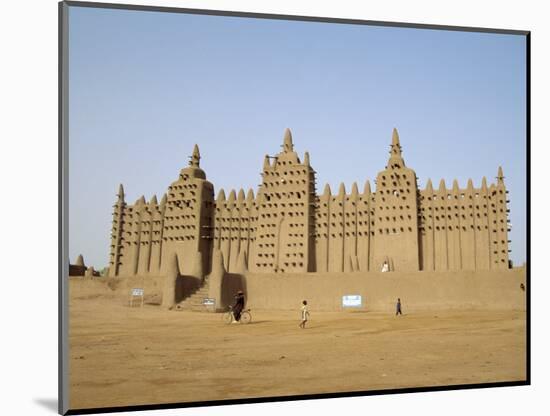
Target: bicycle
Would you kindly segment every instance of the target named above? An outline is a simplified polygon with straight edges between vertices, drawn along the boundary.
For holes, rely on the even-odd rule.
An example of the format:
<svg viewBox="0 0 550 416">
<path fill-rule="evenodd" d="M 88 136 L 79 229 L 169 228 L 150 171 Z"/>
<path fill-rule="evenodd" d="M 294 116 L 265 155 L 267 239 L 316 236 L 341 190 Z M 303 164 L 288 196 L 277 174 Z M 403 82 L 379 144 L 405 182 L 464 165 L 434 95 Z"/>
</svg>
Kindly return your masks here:
<svg viewBox="0 0 550 416">
<path fill-rule="evenodd" d="M 223 314 L 222 317 L 222 321 L 227 324 L 232 324 L 235 320 L 233 313 L 233 307 L 229 305 L 228 310 L 228 311 Z M 241 312 L 240 320 L 238 322 L 242 324 L 248 324 L 251 322 L 252 318 L 250 313 L 250 309 L 246 309 Z"/>
</svg>

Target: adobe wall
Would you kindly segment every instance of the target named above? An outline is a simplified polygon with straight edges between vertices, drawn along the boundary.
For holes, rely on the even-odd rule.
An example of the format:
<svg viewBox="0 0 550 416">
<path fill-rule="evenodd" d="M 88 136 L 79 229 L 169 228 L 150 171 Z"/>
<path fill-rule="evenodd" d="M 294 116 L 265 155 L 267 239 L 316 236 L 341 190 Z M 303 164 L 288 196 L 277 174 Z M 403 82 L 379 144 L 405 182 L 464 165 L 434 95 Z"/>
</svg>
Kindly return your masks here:
<svg viewBox="0 0 550 416">
<path fill-rule="evenodd" d="M 361 294 L 367 310 L 393 312 L 397 297 L 401 298 L 404 313 L 422 310 L 477 308 L 500 309 L 525 309 L 525 293 L 520 287 L 521 282 L 525 285 L 525 267 L 500 271 L 414 272 L 324 273 L 274 274 L 247 273 L 246 278 L 247 307 L 262 309 L 290 309 L 299 310 L 302 300 L 307 299 L 311 310 L 336 311 L 342 310 L 341 303 L 342 295 Z"/>
</svg>

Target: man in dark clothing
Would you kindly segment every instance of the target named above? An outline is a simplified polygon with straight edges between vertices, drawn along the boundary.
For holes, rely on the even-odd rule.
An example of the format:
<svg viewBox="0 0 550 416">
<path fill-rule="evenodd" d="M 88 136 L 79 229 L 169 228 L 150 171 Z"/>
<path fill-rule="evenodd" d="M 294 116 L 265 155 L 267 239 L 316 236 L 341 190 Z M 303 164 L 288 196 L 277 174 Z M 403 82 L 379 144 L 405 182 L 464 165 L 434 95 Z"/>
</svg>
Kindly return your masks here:
<svg viewBox="0 0 550 416">
<path fill-rule="evenodd" d="M 396 310 L 396 316 L 398 315 L 402 315 L 401 307 L 401 303 L 400 298 L 397 299 Z"/>
<path fill-rule="evenodd" d="M 238 291 L 237 295 L 235 297 L 235 302 L 232 309 L 233 309 L 233 314 L 236 322 L 240 321 L 241 314 L 243 309 L 244 309 L 245 304 L 245 300 L 244 295 L 242 291 Z"/>
</svg>

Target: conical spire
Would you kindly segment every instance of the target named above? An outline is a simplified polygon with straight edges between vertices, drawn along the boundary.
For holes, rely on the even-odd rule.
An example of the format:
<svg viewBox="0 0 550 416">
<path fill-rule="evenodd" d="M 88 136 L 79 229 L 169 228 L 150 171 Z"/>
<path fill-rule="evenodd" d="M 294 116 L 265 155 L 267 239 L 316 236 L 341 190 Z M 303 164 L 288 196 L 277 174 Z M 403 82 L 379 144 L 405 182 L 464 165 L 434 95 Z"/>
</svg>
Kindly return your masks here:
<svg viewBox="0 0 550 416">
<path fill-rule="evenodd" d="M 85 266 L 84 260 L 82 254 L 79 254 L 75 262 L 75 265 L 78 266 Z"/>
<path fill-rule="evenodd" d="M 432 191 L 433 193 L 433 187 L 431 179 L 428 179 L 427 185 L 426 186 L 426 190 L 431 193 Z"/>
<path fill-rule="evenodd" d="M 124 200 L 124 189 L 122 184 L 120 184 L 117 196 L 119 201 L 123 202 Z"/>
<path fill-rule="evenodd" d="M 470 192 L 472 192 L 474 188 L 473 186 L 473 182 L 471 178 L 469 178 L 467 184 L 467 190 Z"/>
<path fill-rule="evenodd" d="M 444 179 L 441 179 L 439 186 L 439 192 L 446 192 L 446 188 L 445 181 Z"/>
<path fill-rule="evenodd" d="M 338 196 L 342 197 L 346 195 L 345 187 L 344 183 L 340 183 L 339 188 Z"/>
<path fill-rule="evenodd" d="M 371 193 L 371 188 L 370 181 L 367 180 L 364 187 L 364 195 L 370 195 Z"/>
<path fill-rule="evenodd" d="M 196 144 L 195 143 L 192 155 L 190 158 L 189 166 L 196 167 L 196 168 L 200 167 L 200 158 L 201 158 L 198 145 Z"/>
<path fill-rule="evenodd" d="M 357 196 L 358 194 L 358 186 L 356 182 L 353 182 L 352 186 L 351 195 L 353 196 Z"/>
<path fill-rule="evenodd" d="M 218 195 L 216 201 L 217 203 L 221 203 L 221 202 L 225 201 L 226 197 L 225 193 L 223 188 L 222 187 L 218 193 Z"/>
<path fill-rule="evenodd" d="M 453 193 L 458 193 L 459 191 L 459 187 L 458 182 L 455 178 L 453 181 L 453 184 L 452 189 Z"/>
<path fill-rule="evenodd" d="M 166 204 L 167 200 L 167 194 L 165 193 L 161 199 L 160 205 L 162 209 Z"/>
<path fill-rule="evenodd" d="M 137 200 L 136 201 L 135 205 L 141 205 L 146 203 L 146 201 L 144 195 L 143 195 Z"/>
<path fill-rule="evenodd" d="M 292 136 L 291 132 L 289 128 L 286 128 L 284 134 L 283 149 L 285 152 L 289 152 L 293 151 L 293 145 Z"/>
<path fill-rule="evenodd" d="M 309 152 L 306 151 L 304 154 L 304 165 L 309 167 L 310 165 L 310 157 Z"/>
<path fill-rule="evenodd" d="M 394 128 L 392 134 L 392 141 L 390 153 L 390 157 L 388 162 L 388 166 L 390 169 L 395 168 L 401 168 L 405 167 L 404 161 L 402 155 L 398 132 L 396 128 Z"/>
<path fill-rule="evenodd" d="M 485 176 L 482 179 L 482 184 L 481 188 L 483 191 L 487 191 L 488 187 L 487 184 L 487 180 Z"/>
<path fill-rule="evenodd" d="M 330 185 L 327 183 L 324 188 L 323 196 L 331 196 L 331 192 Z"/>
<path fill-rule="evenodd" d="M 392 135 L 392 146 L 400 146 L 399 137 L 399 136 L 398 132 L 396 128 L 393 128 Z"/>
<path fill-rule="evenodd" d="M 158 205 L 158 201 L 156 195 L 152 195 L 154 196 L 152 197 L 149 204 L 154 206 Z"/>
<path fill-rule="evenodd" d="M 243 189 L 241 188 L 238 193 L 237 199 L 239 203 L 242 203 L 245 199 L 245 194 Z"/>
<path fill-rule="evenodd" d="M 236 193 L 234 189 L 232 189 L 229 194 L 228 201 L 230 203 L 234 203 L 236 199 Z"/>
<path fill-rule="evenodd" d="M 247 193 L 246 199 L 248 203 L 250 203 L 254 201 L 254 194 L 253 189 L 249 189 Z"/>
<path fill-rule="evenodd" d="M 503 174 L 503 170 L 501 166 L 499 166 L 497 176 L 497 184 L 504 184 L 504 178 L 505 178 Z"/>
</svg>

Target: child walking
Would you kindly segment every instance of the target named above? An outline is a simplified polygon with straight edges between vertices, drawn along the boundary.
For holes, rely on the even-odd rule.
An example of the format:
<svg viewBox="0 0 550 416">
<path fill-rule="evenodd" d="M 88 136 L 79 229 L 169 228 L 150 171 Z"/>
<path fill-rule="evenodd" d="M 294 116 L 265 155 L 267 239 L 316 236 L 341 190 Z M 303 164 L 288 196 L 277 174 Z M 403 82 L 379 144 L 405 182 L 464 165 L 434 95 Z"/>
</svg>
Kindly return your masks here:
<svg viewBox="0 0 550 416">
<path fill-rule="evenodd" d="M 307 301 L 305 300 L 303 300 L 301 310 L 301 322 L 299 325 L 300 328 L 305 329 L 305 326 L 309 316 L 309 312 L 307 306 Z"/>
</svg>

